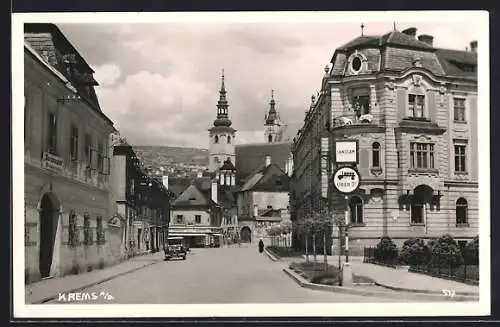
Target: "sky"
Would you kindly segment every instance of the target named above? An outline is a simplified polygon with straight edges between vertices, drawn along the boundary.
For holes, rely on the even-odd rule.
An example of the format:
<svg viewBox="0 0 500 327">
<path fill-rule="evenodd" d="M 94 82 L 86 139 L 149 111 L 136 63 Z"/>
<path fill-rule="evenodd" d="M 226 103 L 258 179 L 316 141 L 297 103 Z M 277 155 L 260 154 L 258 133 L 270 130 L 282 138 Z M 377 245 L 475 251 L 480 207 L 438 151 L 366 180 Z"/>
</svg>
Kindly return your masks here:
<svg viewBox="0 0 500 327">
<path fill-rule="evenodd" d="M 329 64 L 336 48 L 361 35 L 361 22 L 262 22 L 258 23 L 228 22 L 199 22 L 140 23 L 58 23 L 59 28 L 95 71 L 95 79 L 100 83 L 96 90 L 102 110 L 115 124 L 121 135 L 134 145 L 152 145 L 208 148 L 208 129 L 215 118 L 221 80 L 221 72 L 224 68 L 230 117 L 237 132 L 237 144 L 264 142 L 263 122 L 265 112 L 268 108 L 272 89 L 282 119 L 290 128 L 288 134 L 293 136 L 301 126 L 312 95 L 319 91 L 325 65 Z M 420 21 L 395 22 L 396 28 L 401 31 L 409 27 L 417 27 L 417 34 L 433 34 L 435 47 L 464 50 L 472 40 L 477 40 L 478 30 L 473 24 L 464 29 L 464 22 Z M 381 35 L 393 30 L 393 21 L 379 22 L 364 22 L 364 35 Z"/>
</svg>

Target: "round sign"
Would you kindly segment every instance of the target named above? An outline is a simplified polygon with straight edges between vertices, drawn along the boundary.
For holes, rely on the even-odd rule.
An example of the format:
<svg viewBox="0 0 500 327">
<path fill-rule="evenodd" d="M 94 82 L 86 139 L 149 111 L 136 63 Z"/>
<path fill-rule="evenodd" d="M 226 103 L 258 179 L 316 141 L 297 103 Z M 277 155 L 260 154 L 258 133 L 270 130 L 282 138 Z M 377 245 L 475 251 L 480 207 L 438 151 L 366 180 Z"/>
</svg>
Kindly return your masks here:
<svg viewBox="0 0 500 327">
<path fill-rule="evenodd" d="M 342 193 L 346 194 L 354 192 L 359 186 L 360 182 L 360 177 L 358 172 L 356 169 L 349 167 L 341 167 L 334 173 L 333 180 L 334 185 L 337 190 Z"/>
</svg>

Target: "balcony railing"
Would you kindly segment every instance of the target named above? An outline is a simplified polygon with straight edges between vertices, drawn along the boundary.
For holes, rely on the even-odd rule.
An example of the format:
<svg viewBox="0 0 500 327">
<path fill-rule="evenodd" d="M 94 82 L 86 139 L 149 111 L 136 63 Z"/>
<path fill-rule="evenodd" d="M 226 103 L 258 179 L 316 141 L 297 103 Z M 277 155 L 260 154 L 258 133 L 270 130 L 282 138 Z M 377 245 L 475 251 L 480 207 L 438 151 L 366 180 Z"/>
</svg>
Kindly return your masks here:
<svg viewBox="0 0 500 327">
<path fill-rule="evenodd" d="M 368 114 L 360 115 L 359 118 L 356 114 L 352 113 L 353 114 L 345 114 L 338 117 L 334 118 L 334 128 L 352 125 L 357 125 L 370 124 L 374 123 L 375 118 L 372 114 Z"/>
</svg>

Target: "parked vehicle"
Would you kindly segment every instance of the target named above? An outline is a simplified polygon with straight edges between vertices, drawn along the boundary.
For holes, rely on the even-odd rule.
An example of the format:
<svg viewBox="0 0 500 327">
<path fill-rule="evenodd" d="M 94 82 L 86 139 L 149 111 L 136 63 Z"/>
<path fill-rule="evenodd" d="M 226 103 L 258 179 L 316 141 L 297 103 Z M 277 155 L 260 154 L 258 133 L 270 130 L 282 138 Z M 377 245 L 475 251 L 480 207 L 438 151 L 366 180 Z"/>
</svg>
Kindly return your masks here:
<svg viewBox="0 0 500 327">
<path fill-rule="evenodd" d="M 169 237 L 168 239 L 168 243 L 166 248 L 164 258 L 165 260 L 169 260 L 173 258 L 180 258 L 185 261 L 187 255 L 187 251 L 188 251 L 184 237 Z"/>
</svg>

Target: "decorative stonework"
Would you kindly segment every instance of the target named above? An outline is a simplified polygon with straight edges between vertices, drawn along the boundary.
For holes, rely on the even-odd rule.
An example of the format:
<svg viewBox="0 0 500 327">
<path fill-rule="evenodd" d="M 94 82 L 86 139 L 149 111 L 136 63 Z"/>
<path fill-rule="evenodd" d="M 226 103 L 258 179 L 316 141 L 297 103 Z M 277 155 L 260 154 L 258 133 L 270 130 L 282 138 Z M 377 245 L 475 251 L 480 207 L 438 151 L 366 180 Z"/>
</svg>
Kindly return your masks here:
<svg viewBox="0 0 500 327">
<path fill-rule="evenodd" d="M 415 74 L 413 75 L 412 76 L 413 84 L 415 87 L 419 87 L 421 86 L 422 76 L 418 75 L 419 74 Z"/>
</svg>

